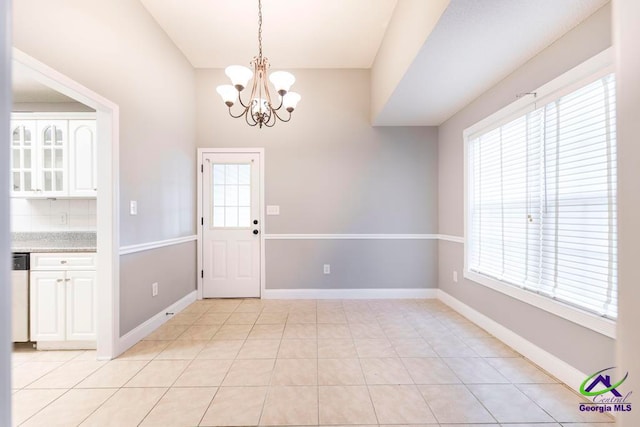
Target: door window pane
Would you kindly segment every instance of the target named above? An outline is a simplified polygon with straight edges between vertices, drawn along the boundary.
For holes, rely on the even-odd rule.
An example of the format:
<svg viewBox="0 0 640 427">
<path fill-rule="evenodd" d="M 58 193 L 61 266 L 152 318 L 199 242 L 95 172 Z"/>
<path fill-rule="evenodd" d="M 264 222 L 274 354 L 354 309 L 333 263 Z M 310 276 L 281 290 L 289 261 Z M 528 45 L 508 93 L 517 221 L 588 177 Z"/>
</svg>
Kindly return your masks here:
<svg viewBox="0 0 640 427">
<path fill-rule="evenodd" d="M 233 165 L 230 164 L 226 165 L 226 184 L 229 185 L 237 185 L 238 183 L 238 165 Z"/>
<path fill-rule="evenodd" d="M 225 206 L 236 207 L 238 206 L 238 186 L 234 186 L 228 185 L 226 186 L 225 195 Z"/>
<path fill-rule="evenodd" d="M 238 189 L 238 206 L 250 206 L 250 187 L 247 185 L 241 185 Z"/>
<path fill-rule="evenodd" d="M 223 185 L 214 185 L 213 188 L 213 205 L 216 206 L 224 206 L 225 198 L 225 186 Z"/>
<path fill-rule="evenodd" d="M 225 165 L 220 164 L 217 164 L 213 165 L 213 181 L 214 185 L 224 185 L 225 183 Z"/>
<path fill-rule="evenodd" d="M 246 228 L 250 227 L 251 206 L 251 190 L 250 186 L 251 178 L 251 164 L 212 164 L 212 223 L 213 227 L 239 228 Z"/>
<path fill-rule="evenodd" d="M 47 149 L 45 149 L 44 152 L 44 167 L 50 169 L 52 166 L 51 150 Z"/>
</svg>

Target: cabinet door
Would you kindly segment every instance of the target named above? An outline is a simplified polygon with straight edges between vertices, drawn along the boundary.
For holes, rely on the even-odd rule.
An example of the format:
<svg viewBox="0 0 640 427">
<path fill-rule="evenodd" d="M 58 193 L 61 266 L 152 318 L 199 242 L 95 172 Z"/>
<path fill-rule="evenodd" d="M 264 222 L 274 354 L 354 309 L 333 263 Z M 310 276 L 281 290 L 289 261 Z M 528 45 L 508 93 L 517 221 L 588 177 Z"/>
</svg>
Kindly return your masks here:
<svg viewBox="0 0 640 427">
<path fill-rule="evenodd" d="M 68 192 L 68 121 L 64 120 L 37 120 L 38 140 L 38 161 L 40 168 L 38 179 L 38 189 L 42 189 L 42 195 L 47 197 L 66 196 Z"/>
<path fill-rule="evenodd" d="M 36 195 L 36 173 L 35 169 L 36 165 L 36 141 L 37 133 L 35 120 L 15 120 L 11 122 L 11 195 L 21 197 Z"/>
<path fill-rule="evenodd" d="M 66 271 L 66 340 L 74 340 L 91 341 L 96 340 L 96 296 L 95 292 L 96 288 L 96 273 L 88 271 Z"/>
<path fill-rule="evenodd" d="M 61 271 L 59 272 L 31 272 L 30 277 L 30 321 L 31 341 L 60 341 L 65 340 L 66 333 L 65 328 L 66 309 L 65 304 L 65 273 Z"/>
<path fill-rule="evenodd" d="M 96 124 L 95 120 L 69 120 L 69 196 L 88 197 L 95 197 L 97 191 L 96 134 Z"/>
</svg>

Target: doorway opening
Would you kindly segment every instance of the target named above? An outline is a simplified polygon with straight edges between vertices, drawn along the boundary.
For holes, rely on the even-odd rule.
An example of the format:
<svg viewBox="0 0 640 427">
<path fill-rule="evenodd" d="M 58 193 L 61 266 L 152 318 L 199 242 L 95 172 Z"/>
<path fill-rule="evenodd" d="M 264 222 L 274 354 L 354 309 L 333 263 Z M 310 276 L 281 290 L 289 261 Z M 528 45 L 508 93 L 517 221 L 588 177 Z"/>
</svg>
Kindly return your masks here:
<svg viewBox="0 0 640 427">
<path fill-rule="evenodd" d="M 99 360 L 112 359 L 120 353 L 119 338 L 119 255 L 118 184 L 119 110 L 117 105 L 39 61 L 14 48 L 12 52 L 12 66 L 17 75 L 26 80 L 34 82 L 50 91 L 86 107 L 91 111 L 95 111 L 95 134 L 97 157 L 100 161 L 96 163 L 95 187 L 88 190 L 95 193 L 97 203 L 95 208 L 96 252 L 95 297 L 96 303 L 96 334 L 97 356 Z M 50 175 L 55 183 L 57 171 L 59 177 L 64 177 L 62 172 L 53 170 Z M 51 150 L 52 155 L 56 154 L 55 150 Z"/>
</svg>

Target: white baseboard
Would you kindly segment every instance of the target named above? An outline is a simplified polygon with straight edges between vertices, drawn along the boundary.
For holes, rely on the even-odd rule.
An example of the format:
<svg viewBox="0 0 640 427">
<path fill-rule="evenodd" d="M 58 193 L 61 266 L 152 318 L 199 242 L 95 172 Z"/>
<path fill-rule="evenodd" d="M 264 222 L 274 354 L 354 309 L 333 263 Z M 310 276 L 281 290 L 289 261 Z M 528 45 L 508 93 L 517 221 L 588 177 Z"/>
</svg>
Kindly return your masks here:
<svg viewBox="0 0 640 427">
<path fill-rule="evenodd" d="M 37 350 L 96 350 L 96 341 L 37 341 L 36 346 Z"/>
<path fill-rule="evenodd" d="M 534 344 L 507 328 L 467 305 L 442 290 L 438 289 L 438 299 L 457 312 L 488 332 L 561 381 L 574 390 L 578 390 L 579 386 L 587 375 L 543 349 Z"/>
<path fill-rule="evenodd" d="M 437 298 L 437 289 L 433 288 L 425 289 L 414 289 L 410 288 L 392 289 L 385 289 L 267 289 L 263 291 L 262 298 L 265 299 L 405 299 L 428 298 L 433 299 Z"/>
<path fill-rule="evenodd" d="M 195 290 L 176 302 L 172 304 L 126 334 L 119 338 L 117 352 L 118 356 L 134 345 L 146 337 L 171 318 L 165 314 L 169 312 L 176 314 L 178 313 L 192 303 L 196 301 L 197 293 Z"/>
</svg>

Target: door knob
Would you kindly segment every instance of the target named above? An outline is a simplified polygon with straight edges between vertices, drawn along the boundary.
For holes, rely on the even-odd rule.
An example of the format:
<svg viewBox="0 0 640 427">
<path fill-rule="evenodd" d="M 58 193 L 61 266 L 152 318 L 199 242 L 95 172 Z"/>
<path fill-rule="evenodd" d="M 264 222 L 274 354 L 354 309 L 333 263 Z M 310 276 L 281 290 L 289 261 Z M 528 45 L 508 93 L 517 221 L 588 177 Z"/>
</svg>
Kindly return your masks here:
<svg viewBox="0 0 640 427">
<path fill-rule="evenodd" d="M 254 228 L 253 233 L 255 235 L 259 234 L 259 232 L 256 228 L 255 230 Z"/>
<path fill-rule="evenodd" d="M 259 224 L 258 223 L 258 220 L 254 220 L 253 223 L 255 225 Z"/>
</svg>

